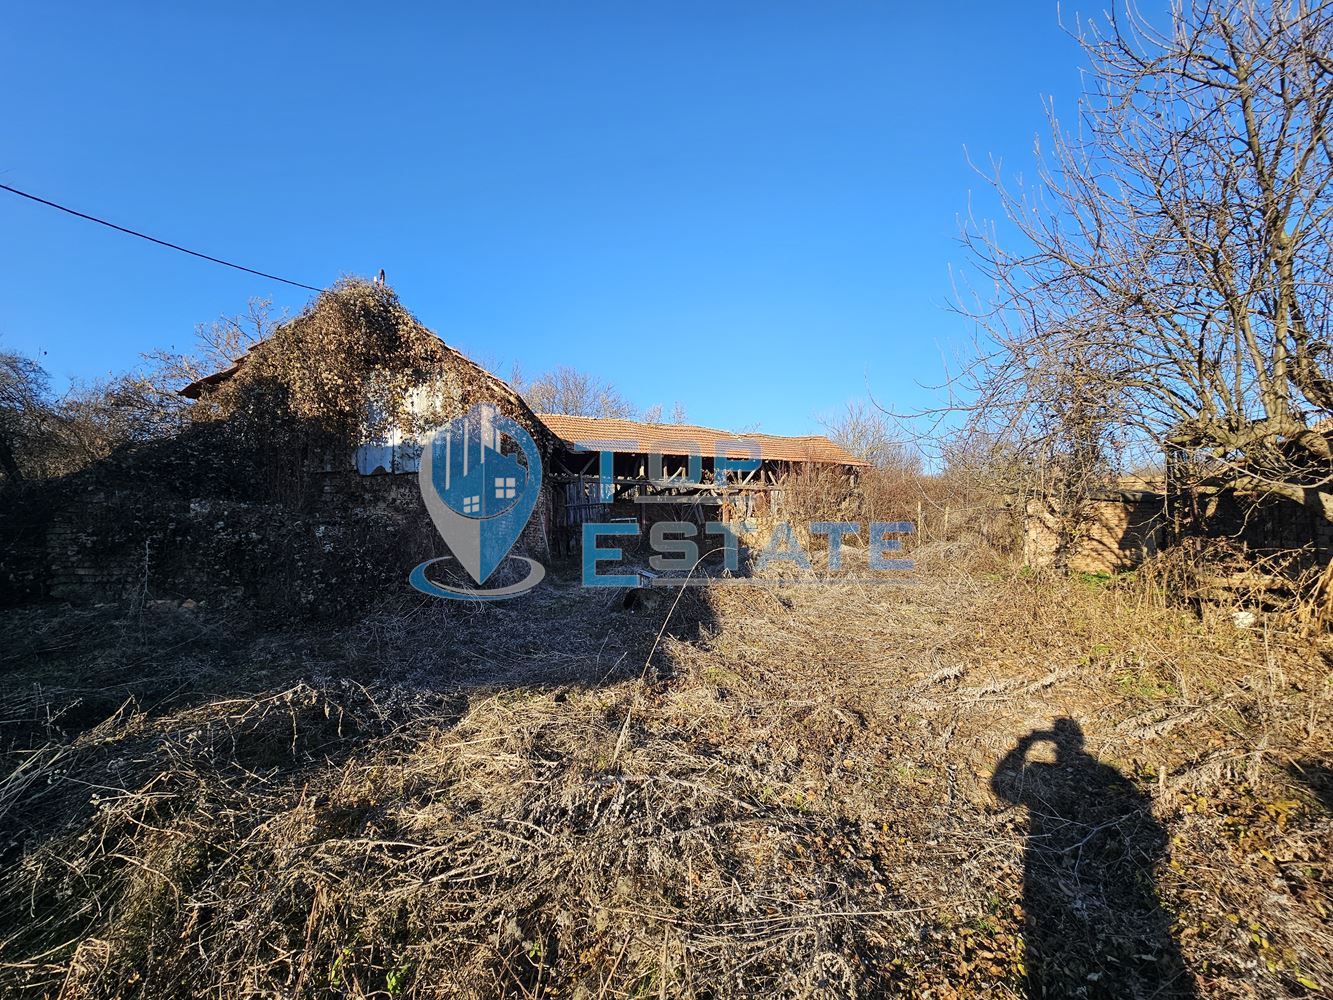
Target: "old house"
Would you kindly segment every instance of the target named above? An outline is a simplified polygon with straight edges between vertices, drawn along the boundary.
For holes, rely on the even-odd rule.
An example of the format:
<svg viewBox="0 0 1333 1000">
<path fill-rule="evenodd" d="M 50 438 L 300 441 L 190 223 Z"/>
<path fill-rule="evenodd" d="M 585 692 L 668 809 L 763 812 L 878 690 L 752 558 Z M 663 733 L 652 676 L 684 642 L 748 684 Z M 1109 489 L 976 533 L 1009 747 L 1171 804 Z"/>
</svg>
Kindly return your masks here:
<svg viewBox="0 0 1333 1000">
<path fill-rule="evenodd" d="M 398 590 L 412 564 L 446 552 L 424 509 L 414 476 L 385 474 L 408 470 L 416 435 L 483 402 L 524 427 L 546 452 L 554 446 L 550 433 L 516 392 L 443 342 L 414 318 L 385 286 L 348 280 L 320 294 L 310 306 L 236 361 L 185 386 L 181 394 L 194 402 L 179 434 L 125 448 L 73 475 L 11 491 L 0 527 L 0 599 L 63 598 L 83 600 L 185 598 L 330 613 Z M 534 515 L 519 545 L 544 556 L 547 523 Z M 506 454 L 505 484 L 519 475 Z"/>
<path fill-rule="evenodd" d="M 774 510 L 789 474 L 816 465 L 851 483 L 861 463 L 823 437 L 738 436 L 711 428 L 536 414 L 514 389 L 453 349 L 417 321 L 384 285 L 348 280 L 320 294 L 309 307 L 232 363 L 192 381 L 179 392 L 194 405 L 179 435 L 129 447 L 59 482 L 34 483 L 9 498 L 1 536 L 0 598 L 235 600 L 261 607 L 297 607 L 324 614 L 400 590 L 412 565 L 447 553 L 424 507 L 417 480 L 423 444 L 437 427 L 483 402 L 524 428 L 537 446 L 545 472 L 535 508 L 514 551 L 545 559 L 574 554 L 583 521 L 632 517 L 644 524 L 655 519 L 750 517 Z M 522 491 L 529 470 L 500 439 L 463 441 L 447 454 L 447 488 L 459 514 L 484 516 Z M 719 458 L 749 461 L 729 470 Z"/>
</svg>

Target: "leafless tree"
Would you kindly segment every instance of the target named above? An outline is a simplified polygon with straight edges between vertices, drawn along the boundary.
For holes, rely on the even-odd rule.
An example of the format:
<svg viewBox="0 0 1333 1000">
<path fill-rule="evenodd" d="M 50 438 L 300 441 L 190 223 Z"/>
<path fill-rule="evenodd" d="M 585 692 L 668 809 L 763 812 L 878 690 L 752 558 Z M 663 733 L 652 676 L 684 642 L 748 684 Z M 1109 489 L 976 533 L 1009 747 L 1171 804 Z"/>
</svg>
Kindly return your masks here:
<svg viewBox="0 0 1333 1000">
<path fill-rule="evenodd" d="M 54 431 L 47 452 L 47 475 L 57 475 L 69 472 L 103 458 L 122 446 L 163 439 L 178 433 L 186 423 L 188 403 L 174 391 L 178 384 L 161 378 L 159 370 L 151 365 L 105 380 L 73 386 L 53 407 Z"/>
<path fill-rule="evenodd" d="M 842 514 L 866 521 L 918 521 L 924 506 L 932 503 L 933 485 L 923 473 L 921 454 L 914 445 L 891 431 L 884 413 L 876 406 L 859 400 L 849 402 L 841 414 L 822 422 L 830 438 L 852 455 L 869 463 L 870 467 L 858 471 L 852 498 L 856 506 Z M 819 482 L 806 477 L 806 483 Z"/>
<path fill-rule="evenodd" d="M 190 352 L 157 351 L 147 355 L 136 368 L 112 378 L 74 385 L 58 399 L 50 395 L 47 373 L 33 360 L 11 352 L 0 353 L 0 470 L 6 479 L 45 478 L 67 474 L 105 457 L 122 446 L 163 438 L 179 431 L 185 418 L 186 402 L 176 393 L 183 385 L 201 376 L 228 366 L 276 328 L 268 300 L 251 300 L 244 315 L 224 318 L 196 328 L 197 343 Z"/>
<path fill-rule="evenodd" d="M 899 440 L 890 431 L 883 413 L 876 407 L 855 400 L 848 403 L 843 412 L 836 417 L 822 422 L 832 440 L 854 456 L 881 470 L 899 470 L 918 475 L 921 470 L 921 458 L 910 446 Z"/>
<path fill-rule="evenodd" d="M 651 406 L 639 413 L 638 419 L 648 423 L 663 423 L 665 418 L 663 405 L 659 403 Z M 688 420 L 683 402 L 677 401 L 673 403 L 670 422 L 676 424 L 684 424 Z"/>
<path fill-rule="evenodd" d="M 24 479 L 22 459 L 33 441 L 43 433 L 44 426 L 49 423 L 50 410 L 47 398 L 49 389 L 47 372 L 33 360 L 15 352 L 0 352 L 0 470 L 8 480 L 17 481 Z"/>
<path fill-rule="evenodd" d="M 559 366 L 528 383 L 514 386 L 536 412 L 608 418 L 633 418 L 635 407 L 624 399 L 613 385 L 590 374 L 565 366 Z"/>
<path fill-rule="evenodd" d="M 212 322 L 198 324 L 195 329 L 195 345 L 187 352 L 157 351 L 144 356 L 149 363 L 145 375 L 163 391 L 173 391 L 198 378 L 229 367 L 248 352 L 254 345 L 269 338 L 286 317 L 274 315 L 271 300 L 255 298 L 248 301 L 246 311 L 243 315 L 223 316 Z"/>
<path fill-rule="evenodd" d="M 983 280 L 960 287 L 959 306 L 979 323 L 983 345 L 953 384 L 974 428 L 1021 439 L 1063 459 L 1080 474 L 1164 447 L 1198 458 L 1223 485 L 1290 497 L 1333 520 L 1333 455 L 1326 421 L 1333 412 L 1333 347 L 1330 343 L 1333 284 L 1333 4 L 1306 0 L 1175 0 L 1164 25 L 1154 25 L 1131 4 L 1101 19 L 1075 28 L 1090 65 L 1073 130 L 1065 130 L 1050 107 L 1050 144 L 1038 143 L 1036 183 L 1010 187 L 996 163 L 988 171 L 1002 207 L 1001 227 L 969 219 L 963 235 Z"/>
</svg>

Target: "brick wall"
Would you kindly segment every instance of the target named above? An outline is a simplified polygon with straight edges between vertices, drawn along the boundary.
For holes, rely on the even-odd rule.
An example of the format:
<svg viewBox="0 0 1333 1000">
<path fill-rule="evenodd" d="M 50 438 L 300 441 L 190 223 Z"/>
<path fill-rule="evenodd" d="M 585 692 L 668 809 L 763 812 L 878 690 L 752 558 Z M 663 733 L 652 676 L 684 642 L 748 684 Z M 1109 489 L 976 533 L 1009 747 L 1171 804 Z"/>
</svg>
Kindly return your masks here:
<svg viewBox="0 0 1333 1000">
<path fill-rule="evenodd" d="M 1099 499 L 1086 502 L 1077 521 L 1077 526 L 1069 546 L 1068 567 L 1075 572 L 1112 573 L 1131 569 L 1162 546 L 1166 534 L 1161 497 L 1147 498 Z M 1037 567 L 1052 565 L 1056 560 L 1061 538 L 1061 516 L 1057 503 L 1049 498 L 1034 498 L 1027 503 L 1024 530 L 1024 562 Z"/>
</svg>

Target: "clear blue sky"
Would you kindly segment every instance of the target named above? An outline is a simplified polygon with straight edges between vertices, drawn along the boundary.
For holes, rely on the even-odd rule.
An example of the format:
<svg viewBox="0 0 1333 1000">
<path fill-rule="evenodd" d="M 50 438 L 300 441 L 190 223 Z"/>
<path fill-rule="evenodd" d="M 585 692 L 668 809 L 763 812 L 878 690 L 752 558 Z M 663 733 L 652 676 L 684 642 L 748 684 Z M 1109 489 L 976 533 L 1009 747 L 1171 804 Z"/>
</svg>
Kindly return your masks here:
<svg viewBox="0 0 1333 1000">
<path fill-rule="evenodd" d="M 8 4 L 0 40 L 0 84 L 7 99 L 0 139 L 0 181 L 195 249 L 318 286 L 383 267 L 406 305 L 447 341 L 507 371 L 515 360 L 529 376 L 563 362 L 611 379 L 639 406 L 682 400 L 692 421 L 800 434 L 866 388 L 902 406 L 923 400 L 915 383 L 939 380 L 942 353 L 967 340 L 968 327 L 946 311 L 950 262 L 961 261 L 957 217 L 985 188 L 964 160 L 994 153 L 1026 171 L 1046 94 L 1069 112 L 1078 93 L 1079 50 L 1058 26 L 1056 3 L 708 2 L 621 0 L 613 3 L 356 4 L 86 5 L 77 17 L 55 3 Z M 144 350 L 190 344 L 195 324 L 241 310 L 256 295 L 296 312 L 310 295 L 131 239 L 0 192 L 0 346 L 40 355 L 58 386 L 130 367 Z"/>
</svg>

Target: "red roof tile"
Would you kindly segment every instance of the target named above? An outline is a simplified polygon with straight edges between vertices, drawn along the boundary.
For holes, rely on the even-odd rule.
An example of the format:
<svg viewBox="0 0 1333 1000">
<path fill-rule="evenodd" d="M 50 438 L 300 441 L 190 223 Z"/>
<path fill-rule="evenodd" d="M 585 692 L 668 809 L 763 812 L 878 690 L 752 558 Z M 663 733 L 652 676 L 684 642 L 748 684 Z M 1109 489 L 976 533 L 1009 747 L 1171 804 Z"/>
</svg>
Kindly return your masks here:
<svg viewBox="0 0 1333 1000">
<path fill-rule="evenodd" d="M 687 454 L 695 450 L 703 456 L 714 456 L 720 448 L 730 457 L 742 458 L 754 455 L 744 445 L 751 442 L 759 447 L 759 457 L 763 460 L 863 466 L 867 464 L 824 436 L 817 435 L 794 437 L 752 433 L 737 433 L 694 425 L 646 423 L 628 420 L 539 413 L 539 417 L 555 435 L 568 443 L 590 449 L 624 453 Z"/>
</svg>

